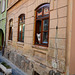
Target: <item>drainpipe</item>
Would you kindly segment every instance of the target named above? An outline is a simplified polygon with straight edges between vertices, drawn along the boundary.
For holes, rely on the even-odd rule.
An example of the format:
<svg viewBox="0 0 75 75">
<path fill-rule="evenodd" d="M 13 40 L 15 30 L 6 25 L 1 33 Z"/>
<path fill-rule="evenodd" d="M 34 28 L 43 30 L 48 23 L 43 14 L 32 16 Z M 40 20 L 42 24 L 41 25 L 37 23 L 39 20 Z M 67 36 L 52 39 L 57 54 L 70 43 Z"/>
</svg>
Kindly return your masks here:
<svg viewBox="0 0 75 75">
<path fill-rule="evenodd" d="M 7 6 L 6 8 L 6 20 L 5 31 L 5 47 L 6 45 L 6 34 L 7 22 Z M 6 0 L 7 4 L 8 6 L 8 0 Z"/>
<path fill-rule="evenodd" d="M 55 43 L 55 47 L 56 49 L 54 55 L 55 53 L 55 61 L 56 67 L 55 67 L 57 70 L 58 58 L 58 50 L 57 45 L 58 39 L 57 41 L 58 37 L 58 0 L 57 1 L 56 5 L 57 3 L 57 23 L 56 30 Z"/>
<path fill-rule="evenodd" d="M 7 19 L 7 10 L 8 0 L 6 0 L 6 10 L 5 8 L 6 13 L 6 17 L 5 20 L 6 18 L 5 29 L 5 39 L 4 37 L 5 40 L 3 46 L 2 55 L 4 55 L 6 44 L 6 31 Z"/>
</svg>

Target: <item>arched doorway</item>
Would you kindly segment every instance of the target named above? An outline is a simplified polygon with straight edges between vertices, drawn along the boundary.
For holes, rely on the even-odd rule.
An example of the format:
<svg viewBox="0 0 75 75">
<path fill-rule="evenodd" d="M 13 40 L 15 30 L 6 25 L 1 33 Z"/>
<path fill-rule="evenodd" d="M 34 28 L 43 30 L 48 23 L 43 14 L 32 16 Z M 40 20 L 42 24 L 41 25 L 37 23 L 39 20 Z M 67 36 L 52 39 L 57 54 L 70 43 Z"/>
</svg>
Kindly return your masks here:
<svg viewBox="0 0 75 75">
<path fill-rule="evenodd" d="M 0 52 L 2 50 L 4 39 L 4 34 L 2 29 L 0 29 Z"/>
</svg>

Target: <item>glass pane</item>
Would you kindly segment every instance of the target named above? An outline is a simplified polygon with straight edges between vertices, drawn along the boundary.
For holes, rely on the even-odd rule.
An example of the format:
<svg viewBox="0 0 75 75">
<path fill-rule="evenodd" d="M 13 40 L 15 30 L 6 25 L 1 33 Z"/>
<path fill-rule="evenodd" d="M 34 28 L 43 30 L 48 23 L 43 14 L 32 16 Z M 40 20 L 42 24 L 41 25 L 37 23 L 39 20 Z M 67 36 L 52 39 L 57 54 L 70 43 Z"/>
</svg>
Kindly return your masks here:
<svg viewBox="0 0 75 75">
<path fill-rule="evenodd" d="M 44 9 L 44 15 L 50 14 L 49 13 L 49 9 L 50 8 L 46 7 Z"/>
<path fill-rule="evenodd" d="M 12 27 L 10 27 L 10 35 L 9 33 L 10 37 L 9 40 L 12 40 Z"/>
<path fill-rule="evenodd" d="M 10 27 L 14 26 L 13 25 L 13 21 L 10 22 Z"/>
<path fill-rule="evenodd" d="M 36 22 L 37 26 L 36 29 L 37 33 L 40 33 L 41 31 L 41 20 L 39 20 Z"/>
<path fill-rule="evenodd" d="M 24 33 L 22 33 L 22 41 L 24 41 Z"/>
<path fill-rule="evenodd" d="M 39 25 L 39 32 L 41 32 L 41 22 Z"/>
<path fill-rule="evenodd" d="M 25 29 L 25 24 L 23 24 L 23 33 Z"/>
<path fill-rule="evenodd" d="M 21 40 L 21 33 L 19 31 L 19 40 Z"/>
<path fill-rule="evenodd" d="M 20 17 L 20 23 L 22 23 L 22 17 Z"/>
<path fill-rule="evenodd" d="M 19 29 L 20 33 L 22 28 L 20 24 Z"/>
<path fill-rule="evenodd" d="M 48 42 L 48 32 L 43 32 L 43 42 L 41 42 L 47 44 Z"/>
<path fill-rule="evenodd" d="M 49 20 L 47 19 L 43 21 L 43 31 L 47 31 L 48 30 L 48 26 L 49 22 L 48 24 Z"/>
<path fill-rule="evenodd" d="M 12 40 L 13 38 L 13 26 L 12 28 Z"/>
<path fill-rule="evenodd" d="M 37 17 L 42 16 L 42 9 L 39 9 L 37 12 Z"/>
<path fill-rule="evenodd" d="M 25 16 L 23 16 L 23 22 L 25 22 Z"/>
</svg>

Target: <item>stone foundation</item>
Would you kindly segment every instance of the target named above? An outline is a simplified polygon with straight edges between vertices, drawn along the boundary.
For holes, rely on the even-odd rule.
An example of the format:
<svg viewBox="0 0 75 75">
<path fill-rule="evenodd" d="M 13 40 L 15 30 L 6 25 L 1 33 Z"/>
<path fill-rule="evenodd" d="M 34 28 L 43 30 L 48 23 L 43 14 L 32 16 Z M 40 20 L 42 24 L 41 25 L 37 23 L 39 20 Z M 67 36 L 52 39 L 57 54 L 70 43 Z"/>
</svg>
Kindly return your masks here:
<svg viewBox="0 0 75 75">
<path fill-rule="evenodd" d="M 21 54 L 22 53 L 17 53 L 17 51 L 16 50 L 10 51 L 12 50 L 7 50 L 7 48 L 4 49 L 6 50 L 4 56 L 14 64 L 23 71 L 25 72 L 29 75 L 34 75 L 34 71 L 36 71 L 38 74 L 43 75 L 49 75 L 49 73 L 51 70 L 55 70 L 53 71 L 57 72 L 59 71 L 51 67 L 48 66 L 50 65 L 46 65 L 41 63 L 36 59 L 36 61 L 34 57 L 33 56 L 34 60 L 29 58 L 29 57 L 26 56 Z M 62 69 L 63 66 L 63 68 L 64 70 L 64 66 L 61 65 L 63 64 L 63 63 L 59 61 L 61 67 L 59 68 Z M 49 58 L 48 62 L 49 61 L 53 58 Z M 61 75 L 64 75 L 62 71 Z M 50 63 L 49 62 L 49 64 L 50 64 Z"/>
</svg>

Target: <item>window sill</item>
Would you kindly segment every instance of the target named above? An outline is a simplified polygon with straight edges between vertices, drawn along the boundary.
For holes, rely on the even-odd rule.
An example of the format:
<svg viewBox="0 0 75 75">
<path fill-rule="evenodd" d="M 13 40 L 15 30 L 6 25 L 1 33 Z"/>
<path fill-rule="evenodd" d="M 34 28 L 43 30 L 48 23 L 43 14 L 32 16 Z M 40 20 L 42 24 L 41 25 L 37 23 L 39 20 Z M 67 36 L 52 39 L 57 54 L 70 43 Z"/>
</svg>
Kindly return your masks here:
<svg viewBox="0 0 75 75">
<path fill-rule="evenodd" d="M 8 40 L 8 42 L 12 42 L 12 40 Z"/>
<path fill-rule="evenodd" d="M 33 45 L 32 48 L 34 48 L 44 50 L 48 50 L 48 47 L 45 47 L 37 45 Z"/>
<path fill-rule="evenodd" d="M 24 42 L 17 42 L 17 44 L 24 45 Z"/>
</svg>

